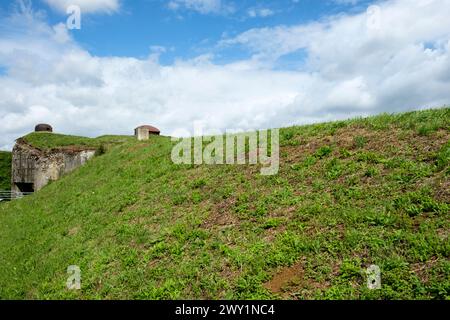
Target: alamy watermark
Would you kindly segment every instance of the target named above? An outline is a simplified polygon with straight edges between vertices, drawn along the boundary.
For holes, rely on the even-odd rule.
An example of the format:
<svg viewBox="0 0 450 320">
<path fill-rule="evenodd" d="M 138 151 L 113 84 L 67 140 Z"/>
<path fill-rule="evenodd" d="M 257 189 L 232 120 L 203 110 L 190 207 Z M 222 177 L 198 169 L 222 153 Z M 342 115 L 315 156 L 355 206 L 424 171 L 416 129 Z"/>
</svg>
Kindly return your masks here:
<svg viewBox="0 0 450 320">
<path fill-rule="evenodd" d="M 366 269 L 367 281 L 367 285 L 368 289 L 372 290 L 381 289 L 381 271 L 379 266 L 375 265 L 371 265 Z"/>
<path fill-rule="evenodd" d="M 366 26 L 368 30 L 373 31 L 377 31 L 381 30 L 382 24 L 382 11 L 380 6 L 376 5 L 372 5 L 367 8 L 366 13 Z"/>
<path fill-rule="evenodd" d="M 75 265 L 72 265 L 67 268 L 67 274 L 70 276 L 67 278 L 66 285 L 67 289 L 72 290 L 81 290 L 81 271 L 80 267 Z"/>
<path fill-rule="evenodd" d="M 246 164 L 253 165 L 259 164 L 263 166 L 259 172 L 263 175 L 274 175 L 278 173 L 280 161 L 279 158 L 279 129 L 263 130 L 257 131 L 236 133 L 236 129 L 231 132 L 227 129 L 226 134 L 219 134 L 211 136 L 203 136 L 202 124 L 197 121 L 194 125 L 194 136 L 187 138 L 172 138 L 172 141 L 179 142 L 172 148 L 171 159 L 176 164 L 198 164 L 220 165 L 224 164 L 231 165 L 237 164 L 242 165 Z"/>
<path fill-rule="evenodd" d="M 66 12 L 69 15 L 66 22 L 67 29 L 71 30 L 76 29 L 81 29 L 81 9 L 79 6 L 75 5 L 71 5 L 67 7 Z"/>
</svg>

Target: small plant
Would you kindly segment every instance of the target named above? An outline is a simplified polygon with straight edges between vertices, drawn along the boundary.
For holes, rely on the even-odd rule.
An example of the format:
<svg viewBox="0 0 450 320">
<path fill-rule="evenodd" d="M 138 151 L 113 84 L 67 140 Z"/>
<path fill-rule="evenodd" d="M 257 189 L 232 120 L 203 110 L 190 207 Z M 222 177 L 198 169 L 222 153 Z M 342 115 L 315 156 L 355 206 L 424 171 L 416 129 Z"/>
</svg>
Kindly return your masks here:
<svg viewBox="0 0 450 320">
<path fill-rule="evenodd" d="M 373 152 L 361 152 L 357 154 L 357 161 L 366 162 L 374 164 L 377 164 L 382 162 L 382 157 L 377 154 Z"/>
<path fill-rule="evenodd" d="M 425 136 L 429 135 L 431 131 L 430 128 L 431 127 L 425 126 L 420 126 L 418 129 L 418 134 L 421 136 Z"/>
<path fill-rule="evenodd" d="M 198 203 L 202 202 L 203 198 L 201 193 L 197 191 L 192 193 L 192 201 L 194 204 L 198 204 Z"/>
<path fill-rule="evenodd" d="M 243 194 L 239 196 L 238 195 L 237 202 L 236 200 L 234 211 L 239 214 L 244 214 L 248 213 L 250 207 L 249 204 L 250 200 L 248 195 L 247 194 Z"/>
<path fill-rule="evenodd" d="M 344 260 L 340 268 L 340 277 L 344 279 L 348 280 L 356 278 L 361 278 L 363 273 L 363 271 L 358 260 Z"/>
<path fill-rule="evenodd" d="M 436 163 L 439 170 L 441 170 L 448 166 L 450 162 L 450 142 L 447 142 L 438 153 Z"/>
<path fill-rule="evenodd" d="M 291 169 L 296 170 L 300 170 L 304 168 L 307 168 L 313 165 L 317 162 L 317 158 L 316 158 L 313 156 L 308 156 L 303 162 L 299 163 L 298 163 L 291 165 Z"/>
<path fill-rule="evenodd" d="M 268 209 L 266 204 L 262 202 L 258 204 L 254 212 L 254 215 L 257 216 L 263 216 L 267 214 L 268 213 Z"/>
<path fill-rule="evenodd" d="M 283 131 L 281 137 L 281 145 L 284 146 L 296 146 L 300 145 L 300 141 L 296 139 L 295 138 L 295 133 L 291 131 Z"/>
<path fill-rule="evenodd" d="M 405 160 L 401 158 L 397 157 L 393 157 L 389 159 L 388 159 L 383 163 L 385 169 L 391 169 L 398 168 L 402 167 L 402 166 L 405 162 Z"/>
<path fill-rule="evenodd" d="M 367 138 L 363 136 L 355 136 L 354 139 L 354 143 L 357 148 L 362 148 L 366 145 L 367 141 Z"/>
<path fill-rule="evenodd" d="M 291 131 L 287 131 L 289 132 L 283 132 L 283 136 L 282 136 L 284 140 L 290 140 L 294 137 L 294 133 Z"/>
<path fill-rule="evenodd" d="M 432 198 L 428 195 L 428 191 L 422 190 L 423 191 L 411 192 L 406 194 L 394 200 L 394 208 L 398 210 L 402 210 L 406 212 L 409 216 L 416 216 L 422 213 L 428 212 L 433 213 L 446 213 L 450 208 L 449 204 L 443 203 L 438 203 Z"/>
<path fill-rule="evenodd" d="M 333 149 L 329 146 L 323 146 L 316 151 L 315 156 L 321 159 L 331 154 L 332 150 Z"/>
<path fill-rule="evenodd" d="M 301 142 L 300 141 L 295 139 L 290 139 L 292 140 L 288 140 L 284 145 L 291 146 L 297 146 L 301 144 Z"/>
<path fill-rule="evenodd" d="M 326 170 L 327 170 L 326 174 L 327 178 L 328 178 L 331 180 L 337 179 L 340 175 L 341 176 L 343 170 L 343 166 L 341 164 L 338 159 L 334 158 L 327 164 Z"/>
<path fill-rule="evenodd" d="M 427 136 L 434 132 L 438 130 L 438 126 L 437 126 L 433 124 L 423 124 L 425 125 L 421 125 L 418 129 L 418 134 L 421 136 Z"/>
<path fill-rule="evenodd" d="M 193 182 L 193 187 L 194 189 L 198 189 L 203 187 L 206 186 L 206 180 L 204 179 L 198 179 Z"/>
<path fill-rule="evenodd" d="M 174 205 L 180 205 L 186 202 L 187 198 L 186 195 L 182 194 L 178 194 L 173 197 L 172 201 Z"/>
<path fill-rule="evenodd" d="M 351 156 L 352 154 L 351 152 L 344 148 L 340 149 L 339 151 L 342 157 L 347 158 Z"/>
<path fill-rule="evenodd" d="M 271 218 L 267 219 L 263 226 L 264 229 L 269 229 L 278 227 L 281 224 L 282 220 L 280 219 L 274 218 Z"/>
<path fill-rule="evenodd" d="M 367 177 L 373 177 L 379 174 L 379 172 L 377 168 L 373 167 L 369 167 L 366 171 L 364 175 Z"/>
</svg>

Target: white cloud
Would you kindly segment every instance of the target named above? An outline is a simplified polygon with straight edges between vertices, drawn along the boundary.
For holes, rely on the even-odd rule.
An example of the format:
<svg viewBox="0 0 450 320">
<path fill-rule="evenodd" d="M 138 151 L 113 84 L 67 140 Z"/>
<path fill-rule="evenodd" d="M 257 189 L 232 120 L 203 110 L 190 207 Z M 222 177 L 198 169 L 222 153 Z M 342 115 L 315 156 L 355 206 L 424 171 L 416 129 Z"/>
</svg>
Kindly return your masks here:
<svg viewBox="0 0 450 320">
<path fill-rule="evenodd" d="M 168 8 L 172 10 L 186 9 L 191 10 L 198 12 L 202 14 L 228 14 L 234 12 L 234 8 L 231 4 L 227 4 L 224 0 L 171 0 L 168 4 Z"/>
<path fill-rule="evenodd" d="M 275 13 L 274 11 L 268 8 L 249 8 L 247 12 L 248 16 L 252 18 L 261 17 L 268 17 L 274 15 Z"/>
<path fill-rule="evenodd" d="M 36 123 L 47 122 L 53 125 L 57 132 L 94 136 L 104 134 L 132 134 L 135 125 L 147 123 L 160 127 L 165 135 L 181 128 L 191 129 L 193 120 L 201 120 L 211 128 L 223 129 L 230 128 L 254 129 L 345 118 L 354 116 L 414 109 L 429 106 L 441 106 L 450 102 L 450 20 L 445 17 L 450 8 L 450 2 L 443 0 L 428 0 L 414 4 L 407 0 L 397 0 L 380 4 L 379 26 L 369 23 L 365 13 L 335 17 L 317 23 L 250 30 L 230 39 L 223 40 L 222 46 L 243 46 L 251 52 L 252 58 L 224 65 L 215 64 L 213 55 L 204 55 L 191 60 L 180 60 L 168 66 L 159 65 L 157 57 L 166 49 L 156 46 L 151 48 L 148 59 L 117 57 L 95 57 L 79 46 L 61 26 L 48 26 L 41 18 L 29 13 L 0 21 L 0 64 L 8 69 L 7 75 L 0 75 L 0 148 L 11 148 L 14 139 L 31 131 Z M 303 68 L 296 70 L 278 70 L 272 67 L 286 55 L 294 53 L 303 49 L 308 55 Z"/>
<path fill-rule="evenodd" d="M 76 5 L 80 7 L 82 13 L 112 13 L 118 11 L 120 5 L 119 0 L 42 0 L 45 2 L 52 8 L 60 12 L 65 13 L 68 7 L 72 5 Z"/>
<path fill-rule="evenodd" d="M 419 1 L 414 4 L 404 0 L 380 3 L 377 17 L 370 16 L 373 12 L 334 17 L 321 22 L 288 27 L 282 26 L 250 30 L 230 39 L 223 39 L 221 46 L 243 46 L 253 53 L 253 60 L 274 62 L 286 55 L 302 50 L 306 51 L 308 55 L 303 71 L 320 79 L 319 90 L 329 94 L 317 97 L 314 110 L 318 113 L 321 111 L 332 112 L 342 106 L 356 110 L 364 110 L 371 106 L 370 110 L 387 111 L 423 105 L 437 105 L 450 102 L 450 95 L 444 87 L 449 85 L 447 77 L 442 78 L 442 74 L 448 74 L 450 65 L 449 56 L 450 22 L 445 16 L 450 7 L 450 2 L 442 0 L 429 0 Z M 336 95 L 336 90 L 343 93 Z"/>
</svg>

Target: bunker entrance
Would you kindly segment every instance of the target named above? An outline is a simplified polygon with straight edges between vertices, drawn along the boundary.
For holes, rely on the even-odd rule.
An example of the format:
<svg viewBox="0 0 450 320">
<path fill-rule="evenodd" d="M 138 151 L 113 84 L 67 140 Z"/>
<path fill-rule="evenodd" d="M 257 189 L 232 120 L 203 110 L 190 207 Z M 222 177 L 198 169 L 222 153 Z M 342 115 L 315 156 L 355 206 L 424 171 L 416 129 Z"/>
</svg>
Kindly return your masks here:
<svg viewBox="0 0 450 320">
<path fill-rule="evenodd" d="M 34 191 L 34 185 L 31 183 L 16 183 L 17 188 L 23 193 L 33 193 Z"/>
</svg>

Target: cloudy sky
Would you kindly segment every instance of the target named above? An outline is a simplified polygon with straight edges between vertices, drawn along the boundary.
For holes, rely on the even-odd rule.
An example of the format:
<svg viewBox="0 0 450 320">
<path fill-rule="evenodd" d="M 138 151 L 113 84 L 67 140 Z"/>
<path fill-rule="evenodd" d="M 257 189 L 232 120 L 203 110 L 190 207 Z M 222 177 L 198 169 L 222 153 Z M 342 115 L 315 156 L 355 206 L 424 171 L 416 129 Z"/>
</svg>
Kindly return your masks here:
<svg viewBox="0 0 450 320">
<path fill-rule="evenodd" d="M 35 123 L 51 123 L 57 132 L 88 136 L 107 134 L 132 134 L 134 127 L 141 124 L 156 125 L 167 136 L 180 129 L 192 130 L 193 121 L 202 121 L 208 129 L 253 129 L 285 126 L 388 112 L 394 112 L 450 105 L 450 0 L 401 0 L 379 1 L 347 0 L 269 0 L 265 1 L 235 0 L 1 0 L 0 8 L 0 149 L 11 149 L 15 139 L 33 130 Z M 81 29 L 69 29 L 67 7 L 77 5 L 81 10 Z"/>
</svg>

